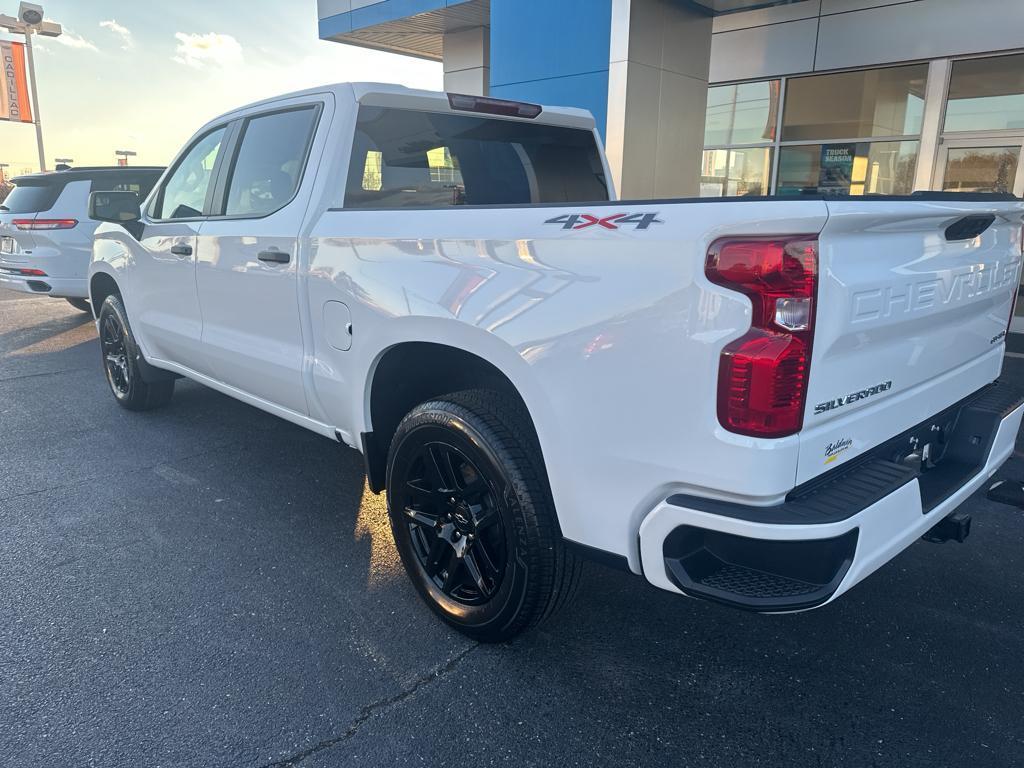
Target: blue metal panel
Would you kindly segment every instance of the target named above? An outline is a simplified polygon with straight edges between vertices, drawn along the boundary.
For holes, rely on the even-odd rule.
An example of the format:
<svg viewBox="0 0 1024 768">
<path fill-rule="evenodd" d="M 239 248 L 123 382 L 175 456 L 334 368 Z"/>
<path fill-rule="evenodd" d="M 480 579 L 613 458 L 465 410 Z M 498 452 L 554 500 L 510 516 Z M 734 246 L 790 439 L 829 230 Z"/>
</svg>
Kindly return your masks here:
<svg viewBox="0 0 1024 768">
<path fill-rule="evenodd" d="M 544 104 L 551 106 L 570 106 L 591 110 L 603 139 L 605 135 L 607 117 L 608 71 L 604 71 L 542 80 L 537 80 L 500 86 L 492 86 L 490 94 L 498 98 L 505 98 Z"/>
<path fill-rule="evenodd" d="M 491 0 L 491 83 L 498 86 L 518 82 L 607 70 L 609 66 L 611 0 Z"/>
<path fill-rule="evenodd" d="M 346 12 L 332 16 L 323 18 L 319 20 L 318 31 L 320 39 L 327 40 L 332 38 L 337 35 L 351 32 L 351 14 Z"/>
<path fill-rule="evenodd" d="M 603 136 L 606 126 L 608 77 L 611 28 L 611 0 L 491 0 L 491 93 L 497 96 L 588 109 L 594 114 Z"/>
</svg>

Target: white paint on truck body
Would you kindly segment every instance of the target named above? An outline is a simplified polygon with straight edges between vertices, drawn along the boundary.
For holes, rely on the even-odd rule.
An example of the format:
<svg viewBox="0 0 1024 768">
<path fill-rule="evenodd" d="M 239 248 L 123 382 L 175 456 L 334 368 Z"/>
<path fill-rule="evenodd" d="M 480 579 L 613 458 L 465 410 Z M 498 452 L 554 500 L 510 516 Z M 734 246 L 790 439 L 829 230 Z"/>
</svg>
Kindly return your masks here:
<svg viewBox="0 0 1024 768">
<path fill-rule="evenodd" d="M 780 503 L 795 486 L 879 444 L 991 382 L 999 376 L 1005 330 L 1019 276 L 1022 202 L 830 201 L 815 199 L 698 200 L 385 210 L 345 209 L 344 191 L 359 104 L 387 105 L 443 113 L 451 111 L 445 95 L 374 85 L 339 85 L 260 103 L 222 117 L 206 128 L 283 105 L 316 104 L 323 111 L 296 197 L 281 211 L 258 221 L 223 219 L 168 225 L 148 220 L 142 244 L 117 225 L 102 225 L 97 236 L 91 274 L 107 273 L 117 281 L 141 347 L 151 364 L 186 375 L 303 426 L 358 447 L 360 434 L 374 429 L 368 396 L 377 364 L 388 349 L 408 341 L 444 344 L 476 355 L 498 368 L 520 392 L 537 430 L 562 532 L 568 539 L 626 557 L 635 573 L 641 570 L 641 525 L 677 493 L 763 506 Z M 717 420 L 717 374 L 721 350 L 751 327 L 750 299 L 710 282 L 704 275 L 707 248 L 720 237 L 817 234 L 821 253 L 817 317 L 804 431 L 782 439 L 757 439 L 726 431 Z M 943 228 L 969 213 L 991 213 L 997 222 L 974 241 L 948 243 Z M 593 119 L 579 110 L 545 109 L 536 122 L 594 129 Z M 887 383 L 892 387 L 817 414 L 814 406 Z M 196 244 L 193 257 L 170 262 L 165 249 L 184 236 Z M 254 254 L 272 246 L 293 254 L 288 266 L 264 264 Z M 159 296 L 168 275 L 186 296 L 173 307 Z M 336 301 L 352 331 L 324 327 Z M 728 521 L 741 535 L 775 537 L 754 524 Z M 831 444 L 843 445 L 836 461 L 825 462 Z M 667 584 L 660 571 L 646 574 L 659 587 Z M 586 227 L 563 227 L 570 216 Z"/>
</svg>

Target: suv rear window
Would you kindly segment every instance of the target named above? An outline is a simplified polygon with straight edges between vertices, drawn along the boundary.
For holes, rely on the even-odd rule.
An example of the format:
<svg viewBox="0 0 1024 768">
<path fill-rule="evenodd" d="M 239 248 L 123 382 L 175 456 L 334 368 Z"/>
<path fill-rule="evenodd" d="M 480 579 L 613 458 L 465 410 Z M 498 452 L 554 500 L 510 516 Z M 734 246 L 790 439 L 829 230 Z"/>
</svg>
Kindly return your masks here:
<svg viewBox="0 0 1024 768">
<path fill-rule="evenodd" d="M 22 214 L 43 212 L 49 210 L 55 203 L 64 187 L 64 181 L 56 179 L 50 180 L 34 180 L 14 181 L 15 187 L 3 202 L 0 212 Z"/>
<path fill-rule="evenodd" d="M 350 208 L 442 207 L 465 205 L 505 205 L 594 201 L 609 199 L 604 170 L 594 135 L 586 130 L 492 118 L 363 106 L 359 112 L 344 204 Z"/>
<path fill-rule="evenodd" d="M 147 196 L 163 172 L 159 170 L 144 170 L 134 171 L 126 170 L 110 172 L 98 175 L 92 179 L 90 192 L 105 191 L 117 191 L 136 192 L 142 200 Z"/>
</svg>

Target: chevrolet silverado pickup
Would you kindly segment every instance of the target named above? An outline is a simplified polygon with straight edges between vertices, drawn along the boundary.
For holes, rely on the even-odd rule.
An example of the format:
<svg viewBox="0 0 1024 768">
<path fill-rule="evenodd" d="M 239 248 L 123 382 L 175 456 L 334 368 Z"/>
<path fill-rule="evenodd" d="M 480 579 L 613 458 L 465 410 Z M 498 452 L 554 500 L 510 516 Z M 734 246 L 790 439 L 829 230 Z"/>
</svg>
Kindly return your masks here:
<svg viewBox="0 0 1024 768">
<path fill-rule="evenodd" d="M 117 403 L 135 411 L 165 405 L 184 376 L 362 452 L 370 489 L 386 492 L 391 528 L 407 574 L 426 603 L 454 628 L 484 641 L 503 641 L 548 616 L 571 594 L 587 557 L 618 565 L 673 593 L 766 613 L 802 611 L 830 603 L 920 538 L 962 539 L 968 529 L 958 506 L 989 479 L 1014 450 L 1024 395 L 1000 380 L 1005 338 L 1020 278 L 1024 203 L 1010 196 L 929 194 L 883 197 L 616 200 L 595 121 L 584 111 L 372 84 L 342 84 L 271 99 L 224 115 L 197 132 L 144 201 L 127 192 L 94 192 L 89 213 L 99 221 L 88 282 L 107 380 Z"/>
</svg>

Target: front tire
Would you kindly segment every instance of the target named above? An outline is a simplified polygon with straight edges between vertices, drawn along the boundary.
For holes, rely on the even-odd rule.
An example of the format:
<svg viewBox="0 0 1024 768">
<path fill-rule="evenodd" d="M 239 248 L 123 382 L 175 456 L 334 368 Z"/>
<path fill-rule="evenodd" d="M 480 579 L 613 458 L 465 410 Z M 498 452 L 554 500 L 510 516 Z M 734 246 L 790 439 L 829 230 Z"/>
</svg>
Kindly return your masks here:
<svg viewBox="0 0 1024 768">
<path fill-rule="evenodd" d="M 150 410 L 164 405 L 171 400 L 174 389 L 174 380 L 147 382 L 143 379 L 139 364 L 141 353 L 132 333 L 120 296 L 113 294 L 105 299 L 99 314 L 98 323 L 104 368 L 111 391 L 119 405 L 129 410 L 138 411 Z"/>
<path fill-rule="evenodd" d="M 91 312 L 91 304 L 87 299 L 81 298 L 75 298 L 69 297 L 65 299 L 71 306 L 80 311 L 85 312 Z"/>
<path fill-rule="evenodd" d="M 495 392 L 479 390 L 453 394 L 417 406 L 399 425 L 389 451 L 387 474 L 388 508 L 393 534 L 404 566 L 418 592 L 436 614 L 460 632 L 482 642 L 504 642 L 551 615 L 573 593 L 580 574 L 580 562 L 563 546 L 536 437 L 520 402 Z"/>
</svg>

